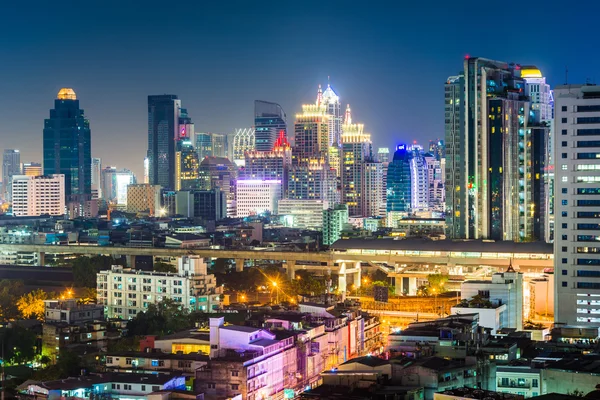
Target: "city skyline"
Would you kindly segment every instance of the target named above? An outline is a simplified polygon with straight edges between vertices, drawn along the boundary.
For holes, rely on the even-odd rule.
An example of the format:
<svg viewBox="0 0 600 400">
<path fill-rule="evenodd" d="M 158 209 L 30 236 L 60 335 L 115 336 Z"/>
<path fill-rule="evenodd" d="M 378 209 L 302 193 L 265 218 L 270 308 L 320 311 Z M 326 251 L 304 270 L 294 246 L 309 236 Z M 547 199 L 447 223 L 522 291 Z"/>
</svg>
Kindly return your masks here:
<svg viewBox="0 0 600 400">
<path fill-rule="evenodd" d="M 443 137 L 443 93 L 439 84 L 461 69 L 462 59 L 466 54 L 538 65 L 552 86 L 564 83 L 567 65 L 571 82 L 585 82 L 600 65 L 600 58 L 591 53 L 582 63 L 580 56 L 587 46 L 575 38 L 587 35 L 593 24 L 585 23 L 593 11 L 574 18 L 577 10 L 564 10 L 551 3 L 542 9 L 523 11 L 523 21 L 535 17 L 543 25 L 558 17 L 565 17 L 561 31 L 544 30 L 544 41 L 552 46 L 531 46 L 516 30 L 508 32 L 504 40 L 514 45 L 490 47 L 489 42 L 474 35 L 468 26 L 453 24 L 454 35 L 444 36 L 444 21 L 461 21 L 460 8 L 451 9 L 417 6 L 409 14 L 396 6 L 359 12 L 351 9 L 321 9 L 323 17 L 316 19 L 320 29 L 305 26 L 302 22 L 311 12 L 308 7 L 296 10 L 284 7 L 264 12 L 239 5 L 239 14 L 215 5 L 204 8 L 182 5 L 188 24 L 167 21 L 155 32 L 151 30 L 160 16 L 159 8 L 145 7 L 142 18 L 128 19 L 133 5 L 119 7 L 86 5 L 83 10 L 42 5 L 26 12 L 32 28 L 24 32 L 15 25 L 26 10 L 15 4 L 5 15 L 11 17 L 1 29 L 7 34 L 18 30 L 21 34 L 4 48 L 5 57 L 9 62 L 0 67 L 0 73 L 11 78 L 3 82 L 5 96 L 0 96 L 0 139 L 4 148 L 20 149 L 24 159 L 41 162 L 41 133 L 44 118 L 55 94 L 61 87 L 72 87 L 81 99 L 94 130 L 92 157 L 103 158 L 103 164 L 132 169 L 138 177 L 142 176 L 146 131 L 146 97 L 153 94 L 174 93 L 183 101 L 194 121 L 198 132 L 232 133 L 236 127 L 252 125 L 254 99 L 278 102 L 289 115 L 299 112 L 303 103 L 312 102 L 318 83 L 326 88 L 327 76 L 341 98 L 342 106 L 352 104 L 357 120 L 363 121 L 373 135 L 374 147 L 393 147 L 400 142 L 412 142 L 415 138 L 434 139 Z M 314 41 L 329 35 L 339 35 L 338 57 L 324 57 L 311 64 L 293 65 L 294 57 L 313 48 Z M 262 40 L 269 40 L 281 50 L 281 57 L 269 68 L 251 62 Z M 188 63 L 154 56 L 170 46 L 175 50 L 186 47 L 193 50 Z M 252 22 L 256 18 L 279 20 L 277 34 Z M 105 24 L 76 18 L 79 11 L 95 15 Z M 365 29 L 361 33 L 346 28 L 360 21 Z M 59 40 L 76 30 L 78 37 L 69 42 Z M 473 13 L 486 14 L 491 6 L 481 5 Z M 53 23 L 59 18 L 72 22 L 62 25 Z M 113 143 L 124 137 L 132 138 L 117 146 Z M 152 48 L 145 40 L 147 35 L 154 39 Z M 159 36 L 176 28 L 174 35 Z M 201 65 L 195 62 L 200 59 L 211 61 Z"/>
</svg>

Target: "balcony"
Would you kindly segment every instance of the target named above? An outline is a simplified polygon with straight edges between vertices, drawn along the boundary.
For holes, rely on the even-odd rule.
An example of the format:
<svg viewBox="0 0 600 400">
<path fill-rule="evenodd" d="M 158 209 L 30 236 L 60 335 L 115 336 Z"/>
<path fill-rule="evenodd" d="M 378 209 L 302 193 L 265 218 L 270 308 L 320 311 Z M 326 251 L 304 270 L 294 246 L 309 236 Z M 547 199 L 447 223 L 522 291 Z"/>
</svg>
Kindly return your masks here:
<svg viewBox="0 0 600 400">
<path fill-rule="evenodd" d="M 524 389 L 531 389 L 531 386 L 532 387 L 530 382 L 516 382 L 518 381 L 503 382 L 499 380 L 497 386 L 499 388 L 503 388 Z"/>
</svg>

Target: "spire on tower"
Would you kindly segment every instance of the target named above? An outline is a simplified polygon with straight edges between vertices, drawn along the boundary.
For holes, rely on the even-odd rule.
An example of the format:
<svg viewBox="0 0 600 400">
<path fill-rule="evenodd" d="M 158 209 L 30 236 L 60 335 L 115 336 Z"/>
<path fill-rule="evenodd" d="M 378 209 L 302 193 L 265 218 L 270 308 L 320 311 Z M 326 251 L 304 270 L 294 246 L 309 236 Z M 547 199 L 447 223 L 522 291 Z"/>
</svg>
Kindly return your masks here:
<svg viewBox="0 0 600 400">
<path fill-rule="evenodd" d="M 351 109 L 349 104 L 347 104 L 347 107 L 345 113 L 344 124 L 347 125 L 352 124 L 352 122 Z"/>
<path fill-rule="evenodd" d="M 323 94 L 322 89 L 320 84 L 319 83 L 317 96 L 317 100 L 316 102 L 317 106 L 320 106 L 322 103 L 322 96 Z"/>
</svg>

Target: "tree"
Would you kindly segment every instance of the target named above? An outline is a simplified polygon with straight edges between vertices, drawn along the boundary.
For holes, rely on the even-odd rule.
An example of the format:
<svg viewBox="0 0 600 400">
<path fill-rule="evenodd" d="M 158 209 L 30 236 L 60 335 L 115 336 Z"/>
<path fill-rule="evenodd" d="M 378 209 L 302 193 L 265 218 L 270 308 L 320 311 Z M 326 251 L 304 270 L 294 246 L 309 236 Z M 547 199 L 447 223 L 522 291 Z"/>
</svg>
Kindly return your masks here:
<svg viewBox="0 0 600 400">
<path fill-rule="evenodd" d="M 37 337 L 34 332 L 17 325 L 12 328 L 6 328 L 0 329 L 0 342 L 3 347 L 2 351 L 4 355 L 4 359 L 11 364 L 20 364 L 26 362 L 32 361 L 35 357 L 37 349 L 36 344 Z"/>
<path fill-rule="evenodd" d="M 149 305 L 147 311 L 139 313 L 137 316 L 128 322 L 127 327 L 128 336 L 162 335 L 174 333 L 193 326 L 188 309 L 183 307 L 172 299 L 166 298 L 160 302 Z"/>
<path fill-rule="evenodd" d="M 113 257 L 107 256 L 100 255 L 91 257 L 81 256 L 75 259 L 72 263 L 73 278 L 76 286 L 81 287 L 96 288 L 96 281 L 97 273 L 103 270 L 109 270 L 112 265 L 122 265 L 124 261 L 114 259 Z"/>
<path fill-rule="evenodd" d="M 449 280 L 449 275 L 445 274 L 428 274 L 427 279 L 431 290 L 432 292 L 434 288 L 436 293 L 441 293 L 446 291 L 445 287 L 445 283 Z"/>
<path fill-rule="evenodd" d="M 17 300 L 24 292 L 23 281 L 5 280 L 0 280 L 0 317 L 4 320 L 11 320 L 16 319 L 21 315 L 17 307 Z"/>
<path fill-rule="evenodd" d="M 17 301 L 17 308 L 24 318 L 29 319 L 29 318 L 43 320 L 44 316 L 45 309 L 45 305 L 44 301 L 48 299 L 48 293 L 41 289 L 37 289 L 25 294 L 20 297 Z"/>
<path fill-rule="evenodd" d="M 167 273 L 177 273 L 177 268 L 171 264 L 166 263 L 162 262 L 155 262 L 153 266 L 153 270 L 156 272 Z"/>
</svg>

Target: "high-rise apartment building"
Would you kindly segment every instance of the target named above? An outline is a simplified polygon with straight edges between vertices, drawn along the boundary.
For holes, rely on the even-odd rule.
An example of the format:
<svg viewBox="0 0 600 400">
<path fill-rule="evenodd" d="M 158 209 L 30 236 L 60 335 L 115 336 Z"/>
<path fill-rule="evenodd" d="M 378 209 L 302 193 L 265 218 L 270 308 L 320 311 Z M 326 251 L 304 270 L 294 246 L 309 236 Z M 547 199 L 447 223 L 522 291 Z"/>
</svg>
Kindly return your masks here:
<svg viewBox="0 0 600 400">
<path fill-rule="evenodd" d="M 319 86 L 317 98 L 317 106 L 324 106 L 326 113 L 329 117 L 327 121 L 329 125 L 329 145 L 335 147 L 339 148 L 341 144 L 341 139 L 343 118 L 342 116 L 340 99 L 336 92 L 331 88 L 330 84 L 328 84 L 326 90 L 322 92 L 320 84 Z"/>
<path fill-rule="evenodd" d="M 384 163 L 390 162 L 389 161 L 389 152 L 390 154 L 389 148 L 385 147 L 383 148 L 378 148 L 377 157 L 378 161 Z"/>
<path fill-rule="evenodd" d="M 600 240 L 600 163 L 600 87 L 593 85 L 564 85 L 555 88 L 555 195 L 556 204 L 555 209 L 554 266 L 555 284 L 555 321 L 571 325 L 600 327 L 600 248 L 598 244 Z"/>
<path fill-rule="evenodd" d="M 158 216 L 158 212 L 161 207 L 161 188 L 159 185 L 141 184 L 131 184 L 127 186 L 127 212 L 133 213 L 146 212 L 151 216 Z"/>
<path fill-rule="evenodd" d="M 171 190 L 175 187 L 175 145 L 180 136 L 179 127 L 179 122 L 181 107 L 181 102 L 176 95 L 150 95 L 148 98 L 148 151 L 147 155 L 149 162 L 149 184 L 158 185 Z"/>
<path fill-rule="evenodd" d="M 539 181 L 543 182 L 544 159 L 540 159 L 543 149 L 534 148 L 531 144 L 542 145 L 539 139 L 545 128 L 531 122 L 531 103 L 525 92 L 526 81 L 521 76 L 521 68 L 517 65 L 480 58 L 466 58 L 464 62 L 464 75 L 447 79 L 445 90 L 446 174 L 447 235 L 452 238 L 477 238 L 500 240 L 536 240 L 543 231 L 538 225 L 544 223 L 540 212 L 543 208 L 535 194 L 535 188 L 540 186 Z M 536 173 L 535 167 L 541 170 L 541 175 Z"/>
<path fill-rule="evenodd" d="M 349 217 L 348 207 L 343 204 L 339 204 L 331 208 L 327 209 L 323 211 L 323 236 L 322 243 L 325 245 L 331 245 L 341 238 L 341 232 L 348 223 Z"/>
<path fill-rule="evenodd" d="M 361 194 L 361 214 L 365 217 L 379 216 L 380 214 L 382 199 L 384 195 L 384 168 L 383 163 L 375 161 L 371 159 L 372 160 L 365 160 L 362 165 Z"/>
<path fill-rule="evenodd" d="M 64 174 L 65 199 L 67 203 L 74 203 L 80 206 L 70 208 L 86 209 L 85 203 L 91 201 L 91 134 L 89 121 L 84 115 L 84 110 L 80 109 L 79 102 L 73 89 L 64 88 L 59 91 L 54 104 L 54 109 L 50 109 L 50 117 L 44 121 L 43 140 L 43 153 L 44 175 Z"/>
<path fill-rule="evenodd" d="M 145 157 L 143 163 L 144 176 L 144 180 L 143 183 L 148 184 L 149 184 L 149 176 L 150 172 L 149 171 L 149 161 L 148 157 Z"/>
<path fill-rule="evenodd" d="M 20 155 L 20 151 L 15 149 L 5 149 L 3 154 L 2 185 L 3 199 L 10 202 L 12 190 L 12 176 L 21 174 Z"/>
<path fill-rule="evenodd" d="M 261 151 L 247 152 L 245 156 L 245 167 L 241 169 L 239 175 L 240 179 L 251 180 L 279 180 L 282 184 L 281 196 L 285 196 L 287 192 L 288 169 L 291 162 L 291 149 L 289 146 L 285 147 L 277 147 L 271 151 L 259 152 Z"/>
<path fill-rule="evenodd" d="M 182 139 L 177 142 L 177 150 L 175 154 L 175 164 L 176 168 L 175 173 L 175 191 L 179 190 L 196 189 L 200 188 L 199 169 L 199 164 L 198 155 L 190 140 L 188 139 Z"/>
<path fill-rule="evenodd" d="M 411 152 L 410 161 L 411 201 L 411 211 L 428 210 L 429 208 L 429 172 L 422 146 L 414 145 L 408 148 Z"/>
<path fill-rule="evenodd" d="M 243 129 L 236 129 L 233 140 L 233 161 L 239 166 L 243 166 L 245 162 L 245 152 L 251 152 L 255 150 L 255 128 L 245 128 Z"/>
<path fill-rule="evenodd" d="M 25 175 L 13 175 L 12 194 L 12 211 L 15 216 L 65 215 L 65 200 L 64 177 L 61 173 L 56 175 L 27 176 Z"/>
<path fill-rule="evenodd" d="M 236 205 L 235 200 L 237 176 L 238 178 L 237 167 L 228 158 L 222 157 L 207 157 L 201 162 L 199 171 L 200 177 L 200 188 L 204 190 L 209 190 L 218 188 L 225 194 L 227 205 L 227 216 L 231 217 L 235 217 L 236 213 Z"/>
<path fill-rule="evenodd" d="M 309 229 L 321 229 L 323 225 L 323 211 L 328 208 L 328 202 L 323 200 L 305 200 L 283 199 L 278 202 L 278 214 L 283 216 L 284 225 L 289 227 Z"/>
<path fill-rule="evenodd" d="M 102 172 L 101 159 L 99 158 L 92 158 L 91 173 L 91 183 L 92 199 L 97 199 L 102 198 L 102 187 L 101 183 L 102 181 L 102 177 L 101 170 Z"/>
<path fill-rule="evenodd" d="M 287 118 L 285 112 L 279 104 L 259 100 L 254 101 L 255 119 L 255 149 L 260 152 L 271 151 L 273 148 L 279 136 L 287 137 Z"/>
<path fill-rule="evenodd" d="M 31 162 L 26 162 L 28 163 L 23 163 L 22 173 L 23 175 L 32 176 L 39 176 L 43 174 L 43 168 L 41 163 Z"/>
<path fill-rule="evenodd" d="M 213 152 L 212 133 L 195 133 L 194 141 L 194 145 L 198 154 L 198 158 L 201 163 L 206 156 L 213 156 Z"/>
<path fill-rule="evenodd" d="M 349 117 L 343 127 L 343 132 L 341 137 L 342 145 L 341 178 L 341 203 L 348 205 L 348 211 L 350 216 L 364 216 L 362 207 L 363 183 L 363 164 L 368 160 L 372 160 L 373 155 L 372 150 L 371 135 L 364 132 L 364 124 L 352 124 Z"/>
</svg>

